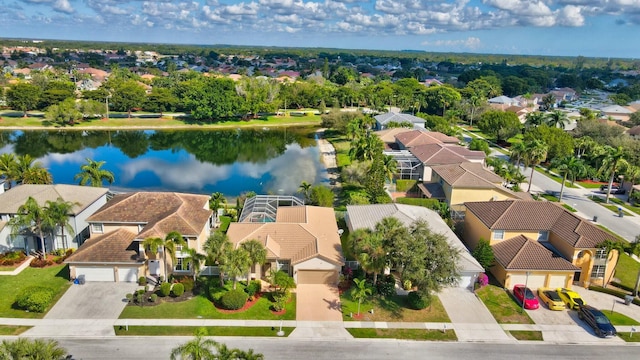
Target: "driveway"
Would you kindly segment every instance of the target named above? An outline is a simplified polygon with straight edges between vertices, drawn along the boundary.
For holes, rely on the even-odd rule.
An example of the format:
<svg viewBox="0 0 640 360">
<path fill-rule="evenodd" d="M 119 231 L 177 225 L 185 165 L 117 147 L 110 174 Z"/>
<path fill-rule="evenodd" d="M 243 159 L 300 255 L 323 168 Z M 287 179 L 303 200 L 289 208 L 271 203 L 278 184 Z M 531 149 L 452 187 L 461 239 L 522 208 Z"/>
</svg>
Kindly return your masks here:
<svg viewBox="0 0 640 360">
<path fill-rule="evenodd" d="M 45 319 L 117 319 L 127 303 L 126 294 L 131 293 L 138 288 L 138 284 L 133 283 L 88 282 L 83 285 L 72 285 L 50 311 L 46 314 Z"/>
<path fill-rule="evenodd" d="M 297 301 L 296 320 L 301 321 L 342 321 L 341 303 L 337 286 L 320 284 L 298 284 L 296 290 Z"/>
</svg>

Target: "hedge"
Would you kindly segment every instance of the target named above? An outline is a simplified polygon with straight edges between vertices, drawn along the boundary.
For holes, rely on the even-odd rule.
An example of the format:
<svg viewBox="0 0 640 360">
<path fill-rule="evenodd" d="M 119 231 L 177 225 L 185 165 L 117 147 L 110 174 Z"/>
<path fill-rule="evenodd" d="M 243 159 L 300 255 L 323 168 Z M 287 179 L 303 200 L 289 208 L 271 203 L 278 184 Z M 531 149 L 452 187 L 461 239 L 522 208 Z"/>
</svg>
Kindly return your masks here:
<svg viewBox="0 0 640 360">
<path fill-rule="evenodd" d="M 431 209 L 439 209 L 439 200 L 435 199 L 417 198 L 410 198 L 402 197 L 396 199 L 396 202 L 402 204 L 413 205 L 425 207 Z"/>
<path fill-rule="evenodd" d="M 418 181 L 414 180 L 399 179 L 397 180 L 396 181 L 396 191 L 401 192 L 406 192 L 413 189 L 416 185 Z"/>
<path fill-rule="evenodd" d="M 231 290 L 222 295 L 220 300 L 221 304 L 224 309 L 231 310 L 236 310 L 242 308 L 245 304 L 248 298 L 248 294 L 241 290 Z"/>
<path fill-rule="evenodd" d="M 615 296 L 624 300 L 626 295 L 627 297 L 629 294 L 623 291 L 618 290 L 614 289 L 606 288 L 599 286 L 594 285 L 590 285 L 588 289 L 591 290 L 608 294 Z M 638 297 L 634 297 L 633 301 L 631 301 L 635 304 L 640 306 L 640 300 Z"/>
<path fill-rule="evenodd" d="M 172 286 L 171 290 L 174 296 L 178 297 L 182 295 L 184 293 L 185 289 L 184 285 L 181 283 L 176 283 Z"/>
<path fill-rule="evenodd" d="M 416 291 L 412 291 L 408 293 L 407 298 L 410 307 L 416 310 L 420 310 L 425 309 L 428 305 L 429 307 L 429 299 L 424 297 Z"/>
<path fill-rule="evenodd" d="M 36 286 L 32 286 L 24 289 L 17 295 L 15 303 L 17 307 L 32 312 L 44 312 L 50 304 L 54 297 L 55 291 L 51 288 Z"/>
<path fill-rule="evenodd" d="M 160 295 L 164 297 L 169 296 L 171 291 L 171 283 L 165 282 L 160 285 Z"/>
</svg>

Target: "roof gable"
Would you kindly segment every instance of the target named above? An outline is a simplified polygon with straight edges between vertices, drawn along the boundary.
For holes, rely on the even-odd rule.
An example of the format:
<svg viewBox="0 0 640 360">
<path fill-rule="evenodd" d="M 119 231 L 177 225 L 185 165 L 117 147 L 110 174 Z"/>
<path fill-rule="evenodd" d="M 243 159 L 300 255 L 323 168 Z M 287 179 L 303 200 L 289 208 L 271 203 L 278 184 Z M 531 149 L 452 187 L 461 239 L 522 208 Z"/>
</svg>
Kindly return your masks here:
<svg viewBox="0 0 640 360">
<path fill-rule="evenodd" d="M 95 237 L 90 238 L 71 255 L 65 261 L 65 263 L 83 263 L 87 262 L 98 263 L 113 263 L 130 262 L 134 263 L 138 262 L 138 242 L 133 240 L 137 235 L 125 229 L 118 229 L 111 232 Z"/>
<path fill-rule="evenodd" d="M 81 212 L 90 205 L 107 194 L 108 188 L 82 186 L 61 184 L 51 185 L 23 184 L 14 187 L 0 194 L 0 213 L 9 214 L 14 214 L 18 212 L 18 208 L 25 203 L 28 197 L 32 197 L 42 206 L 47 201 L 55 201 L 59 198 L 74 204 L 72 208 L 72 214 L 76 215 Z"/>
<path fill-rule="evenodd" d="M 522 235 L 517 236 L 517 237 L 500 242 L 492 246 L 496 261 L 504 268 L 508 270 L 538 270 L 575 271 L 579 269 L 573 265 L 561 256 L 546 248 L 536 241 L 529 239 Z"/>
</svg>

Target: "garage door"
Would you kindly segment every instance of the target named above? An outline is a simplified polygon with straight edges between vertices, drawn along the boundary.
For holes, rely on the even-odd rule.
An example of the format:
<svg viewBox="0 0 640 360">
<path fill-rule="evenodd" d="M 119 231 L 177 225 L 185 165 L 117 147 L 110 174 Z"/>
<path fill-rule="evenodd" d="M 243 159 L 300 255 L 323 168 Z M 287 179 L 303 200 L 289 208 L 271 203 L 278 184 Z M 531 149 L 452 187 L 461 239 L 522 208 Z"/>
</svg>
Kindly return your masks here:
<svg viewBox="0 0 640 360">
<path fill-rule="evenodd" d="M 122 282 L 137 282 L 138 280 L 138 268 L 136 267 L 119 267 L 118 269 L 118 273 L 119 281 Z"/>
<path fill-rule="evenodd" d="M 508 288 L 512 289 L 514 285 L 519 284 L 526 284 L 530 289 L 535 290 L 538 288 L 546 286 L 545 285 L 546 274 L 533 274 L 528 276 L 528 280 L 526 274 L 512 274 L 510 280 Z"/>
<path fill-rule="evenodd" d="M 333 270 L 298 270 L 298 274 L 297 281 L 298 284 L 337 284 L 338 280 L 338 275 L 337 271 Z"/>
<path fill-rule="evenodd" d="M 565 287 L 566 276 L 555 275 L 551 275 L 550 278 L 548 287 L 551 288 Z"/>
<path fill-rule="evenodd" d="M 470 288 L 471 284 L 471 282 L 476 278 L 472 275 L 466 274 L 462 274 L 458 282 L 458 287 L 463 288 Z"/>
<path fill-rule="evenodd" d="M 76 267 L 76 277 L 81 277 L 79 276 L 84 275 L 85 281 L 92 282 L 114 282 L 114 269 L 109 267 Z"/>
</svg>

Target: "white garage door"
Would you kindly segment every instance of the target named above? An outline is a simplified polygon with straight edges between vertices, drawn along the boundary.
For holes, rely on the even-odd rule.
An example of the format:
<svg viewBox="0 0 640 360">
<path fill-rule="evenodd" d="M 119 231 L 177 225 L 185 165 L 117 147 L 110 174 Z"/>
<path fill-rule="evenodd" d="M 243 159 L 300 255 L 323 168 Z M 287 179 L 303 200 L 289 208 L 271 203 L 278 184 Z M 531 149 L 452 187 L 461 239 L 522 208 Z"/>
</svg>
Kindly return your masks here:
<svg viewBox="0 0 640 360">
<path fill-rule="evenodd" d="M 551 275 L 550 278 L 548 287 L 554 289 L 560 287 L 565 287 L 566 276 L 562 275 Z"/>
<path fill-rule="evenodd" d="M 138 268 L 136 267 L 119 267 L 118 269 L 118 273 L 119 281 L 122 282 L 137 282 L 138 280 Z"/>
<path fill-rule="evenodd" d="M 540 287 L 544 287 L 545 283 L 546 275 L 544 274 L 533 274 L 528 276 L 528 280 L 526 274 L 513 274 L 510 279 L 510 283 L 508 287 L 510 289 L 512 289 L 514 285 L 519 284 L 526 284 L 530 289 L 535 290 Z"/>
<path fill-rule="evenodd" d="M 476 278 L 472 275 L 468 274 L 462 274 L 458 282 L 458 287 L 468 289 L 466 288 L 470 288 L 472 281 Z"/>
<path fill-rule="evenodd" d="M 76 267 L 76 277 L 78 278 L 83 274 L 86 282 L 114 282 L 114 269 L 109 267 Z"/>
</svg>

